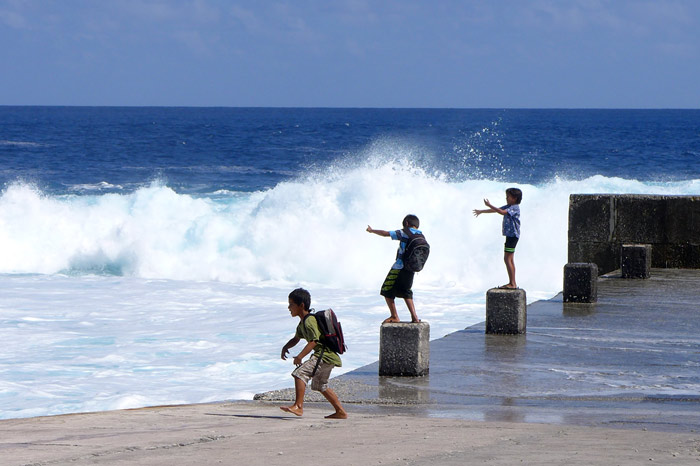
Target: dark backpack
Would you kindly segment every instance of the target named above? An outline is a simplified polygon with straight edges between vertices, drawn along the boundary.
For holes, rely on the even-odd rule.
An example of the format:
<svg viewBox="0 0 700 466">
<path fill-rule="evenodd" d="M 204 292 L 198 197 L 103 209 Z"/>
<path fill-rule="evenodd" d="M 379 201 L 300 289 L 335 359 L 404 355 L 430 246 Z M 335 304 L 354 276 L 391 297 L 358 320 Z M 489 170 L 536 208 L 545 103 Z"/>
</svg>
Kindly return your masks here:
<svg viewBox="0 0 700 466">
<path fill-rule="evenodd" d="M 422 233 L 414 233 L 409 230 L 402 230 L 409 236 L 405 241 L 406 245 L 404 251 L 402 259 L 405 268 L 412 272 L 420 272 L 423 268 L 428 258 L 430 251 L 430 246 Z"/>
<path fill-rule="evenodd" d="M 341 325 L 336 316 L 333 310 L 329 308 L 325 310 L 320 311 L 310 314 L 316 318 L 319 330 L 321 334 L 321 343 L 330 350 L 339 354 L 343 354 L 347 349 L 345 344 Z"/>
</svg>

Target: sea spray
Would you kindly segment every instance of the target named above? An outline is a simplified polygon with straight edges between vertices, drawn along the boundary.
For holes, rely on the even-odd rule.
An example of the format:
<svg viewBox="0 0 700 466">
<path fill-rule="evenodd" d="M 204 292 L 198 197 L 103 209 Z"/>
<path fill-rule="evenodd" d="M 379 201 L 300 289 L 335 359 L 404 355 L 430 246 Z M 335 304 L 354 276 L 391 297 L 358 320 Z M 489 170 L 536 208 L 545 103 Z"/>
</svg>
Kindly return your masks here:
<svg viewBox="0 0 700 466">
<path fill-rule="evenodd" d="M 126 194 L 72 195 L 46 195 L 31 185 L 16 182 L 5 189 L 0 199 L 0 273 L 89 274 L 184 280 L 214 280 L 242 284 L 309 282 L 327 287 L 375 288 L 392 262 L 396 244 L 380 240 L 364 233 L 367 224 L 384 229 L 399 228 L 404 214 L 413 213 L 420 217 L 422 226 L 433 247 L 430 264 L 420 275 L 416 287 L 453 288 L 470 292 L 498 285 L 506 278 L 501 258 L 502 240 L 499 215 L 474 218 L 471 210 L 482 207 L 484 197 L 497 205 L 504 205 L 504 190 L 512 184 L 487 180 L 450 181 L 424 173 L 420 168 L 392 163 L 357 167 L 329 176 L 320 174 L 282 183 L 271 189 L 252 193 L 220 193 L 209 196 L 182 195 L 159 181 Z M 566 257 L 568 194 L 600 192 L 678 194 L 696 189 L 694 182 L 650 183 L 598 176 L 579 181 L 557 180 L 537 186 L 512 183 L 523 190 L 522 215 L 522 235 L 516 258 L 519 284 L 529 290 L 557 291 Z"/>
</svg>

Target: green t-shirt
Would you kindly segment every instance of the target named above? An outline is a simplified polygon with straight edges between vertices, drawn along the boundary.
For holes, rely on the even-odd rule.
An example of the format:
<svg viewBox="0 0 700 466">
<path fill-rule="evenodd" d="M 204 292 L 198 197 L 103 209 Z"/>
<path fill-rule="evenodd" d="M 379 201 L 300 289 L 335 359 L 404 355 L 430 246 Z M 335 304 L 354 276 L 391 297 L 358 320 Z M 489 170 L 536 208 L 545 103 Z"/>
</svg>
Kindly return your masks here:
<svg viewBox="0 0 700 466">
<path fill-rule="evenodd" d="M 312 316 L 309 316 L 301 321 L 297 327 L 296 332 L 296 337 L 306 340 L 307 342 L 316 341 L 317 344 L 314 350 L 314 355 L 318 356 L 320 353 L 322 348 L 325 348 L 322 358 L 323 361 L 334 365 L 338 367 L 342 367 L 342 362 L 340 356 L 331 350 L 320 342 L 321 335 L 316 318 Z"/>
</svg>

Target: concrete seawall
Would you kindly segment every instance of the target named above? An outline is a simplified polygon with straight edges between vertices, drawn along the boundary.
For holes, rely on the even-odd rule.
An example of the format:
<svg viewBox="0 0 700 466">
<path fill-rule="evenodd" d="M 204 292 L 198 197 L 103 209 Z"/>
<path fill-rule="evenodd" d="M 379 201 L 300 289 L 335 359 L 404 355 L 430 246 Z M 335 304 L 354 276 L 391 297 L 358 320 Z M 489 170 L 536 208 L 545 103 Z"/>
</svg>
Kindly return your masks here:
<svg viewBox="0 0 700 466">
<path fill-rule="evenodd" d="M 595 263 L 599 269 L 599 273 L 604 274 L 620 268 L 620 251 L 622 243 L 650 244 L 652 248 L 652 268 L 700 268 L 700 196 L 626 195 L 589 195 L 575 194 L 570 196 L 568 243 L 568 263 Z"/>
</svg>

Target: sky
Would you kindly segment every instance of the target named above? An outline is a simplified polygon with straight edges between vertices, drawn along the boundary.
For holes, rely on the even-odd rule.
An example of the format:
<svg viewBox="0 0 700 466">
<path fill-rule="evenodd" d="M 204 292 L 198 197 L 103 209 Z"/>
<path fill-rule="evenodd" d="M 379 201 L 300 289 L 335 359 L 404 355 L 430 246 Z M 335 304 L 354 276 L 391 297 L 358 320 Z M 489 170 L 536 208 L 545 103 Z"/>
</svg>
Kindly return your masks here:
<svg viewBox="0 0 700 466">
<path fill-rule="evenodd" d="M 700 108 L 700 0 L 157 0 L 0 0 L 0 105 L 292 107 L 567 108 Z"/>
</svg>

